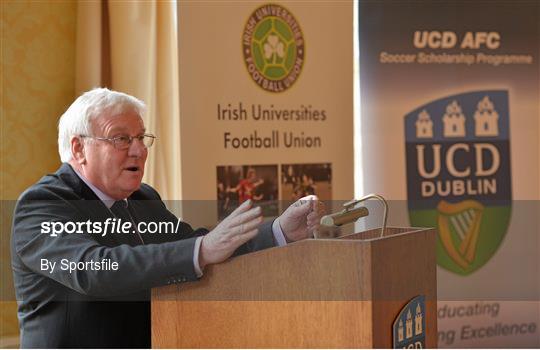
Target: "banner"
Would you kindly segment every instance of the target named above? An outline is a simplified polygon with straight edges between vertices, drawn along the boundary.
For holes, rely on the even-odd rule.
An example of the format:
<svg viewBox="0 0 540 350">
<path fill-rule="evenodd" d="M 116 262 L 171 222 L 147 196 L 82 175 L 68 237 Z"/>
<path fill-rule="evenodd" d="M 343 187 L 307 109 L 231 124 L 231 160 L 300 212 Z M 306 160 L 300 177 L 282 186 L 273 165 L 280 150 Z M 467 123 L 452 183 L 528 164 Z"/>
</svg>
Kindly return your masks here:
<svg viewBox="0 0 540 350">
<path fill-rule="evenodd" d="M 353 101 L 352 2 L 324 2 L 204 1 L 196 2 L 180 1 L 178 5 L 181 130 L 182 199 L 207 201 L 213 207 L 218 199 L 218 208 L 183 208 L 183 215 L 196 225 L 211 225 L 227 215 L 240 202 L 250 198 L 262 205 L 265 217 L 277 216 L 283 208 L 277 204 L 277 200 L 291 201 L 309 194 L 317 194 L 322 200 L 339 199 L 347 200 L 353 197 Z"/>
<path fill-rule="evenodd" d="M 359 6 L 359 34 L 362 131 L 364 170 L 364 187 L 370 192 L 379 192 L 392 201 L 391 219 L 395 224 L 437 228 L 438 290 L 438 338 L 440 347 L 539 347 L 540 291 L 538 221 L 539 165 L 540 66 L 538 62 L 540 45 L 540 5 L 533 1 L 464 2 L 360 1 Z"/>
</svg>

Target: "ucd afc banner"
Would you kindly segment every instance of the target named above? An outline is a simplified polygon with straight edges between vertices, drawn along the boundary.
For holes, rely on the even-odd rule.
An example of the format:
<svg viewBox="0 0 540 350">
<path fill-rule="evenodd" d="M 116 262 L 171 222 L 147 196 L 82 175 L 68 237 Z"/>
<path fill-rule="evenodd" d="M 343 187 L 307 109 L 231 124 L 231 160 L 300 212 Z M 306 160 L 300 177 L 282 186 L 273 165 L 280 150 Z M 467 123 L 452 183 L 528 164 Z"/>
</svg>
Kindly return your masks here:
<svg viewBox="0 0 540 350">
<path fill-rule="evenodd" d="M 438 231 L 437 244 L 437 259 L 440 266 L 461 275 L 468 275 L 483 266 L 497 250 L 506 234 L 511 214 L 511 188 L 509 134 L 509 99 L 507 90 L 469 92 L 441 98 L 419 107 L 405 116 L 408 206 L 410 221 L 413 226 L 437 227 Z"/>
</svg>

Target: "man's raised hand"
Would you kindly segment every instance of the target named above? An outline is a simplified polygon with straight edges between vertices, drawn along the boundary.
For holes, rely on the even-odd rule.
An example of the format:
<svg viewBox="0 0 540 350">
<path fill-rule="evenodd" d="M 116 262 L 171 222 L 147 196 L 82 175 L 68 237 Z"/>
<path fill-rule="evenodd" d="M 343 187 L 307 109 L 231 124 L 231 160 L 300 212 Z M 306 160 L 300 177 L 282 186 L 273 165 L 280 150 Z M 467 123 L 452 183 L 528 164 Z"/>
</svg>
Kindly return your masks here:
<svg viewBox="0 0 540 350">
<path fill-rule="evenodd" d="M 313 237 L 314 233 L 320 228 L 320 219 L 325 213 L 324 203 L 318 200 L 318 197 L 314 195 L 309 195 L 298 200 L 287 208 L 283 214 L 277 219 L 287 241 L 295 241 L 311 237 Z"/>
<path fill-rule="evenodd" d="M 203 237 L 199 254 L 199 266 L 202 268 L 208 264 L 214 264 L 222 262 L 231 256 L 238 247 L 255 237 L 258 232 L 257 228 L 263 220 L 260 207 L 252 207 L 253 203 L 250 199 L 243 203 L 220 223 L 211 231 Z"/>
</svg>

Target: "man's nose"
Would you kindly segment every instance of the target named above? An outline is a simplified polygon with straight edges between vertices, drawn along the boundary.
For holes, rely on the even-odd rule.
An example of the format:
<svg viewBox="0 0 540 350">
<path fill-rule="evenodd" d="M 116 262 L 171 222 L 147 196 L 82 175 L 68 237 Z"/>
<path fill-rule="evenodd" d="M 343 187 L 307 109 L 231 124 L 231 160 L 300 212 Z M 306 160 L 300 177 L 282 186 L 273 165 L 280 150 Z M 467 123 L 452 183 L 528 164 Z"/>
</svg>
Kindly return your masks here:
<svg viewBox="0 0 540 350">
<path fill-rule="evenodd" d="M 143 141 L 138 139 L 139 138 L 134 138 L 128 149 L 128 156 L 135 157 L 141 157 L 147 152 L 147 148 L 144 144 Z"/>
</svg>

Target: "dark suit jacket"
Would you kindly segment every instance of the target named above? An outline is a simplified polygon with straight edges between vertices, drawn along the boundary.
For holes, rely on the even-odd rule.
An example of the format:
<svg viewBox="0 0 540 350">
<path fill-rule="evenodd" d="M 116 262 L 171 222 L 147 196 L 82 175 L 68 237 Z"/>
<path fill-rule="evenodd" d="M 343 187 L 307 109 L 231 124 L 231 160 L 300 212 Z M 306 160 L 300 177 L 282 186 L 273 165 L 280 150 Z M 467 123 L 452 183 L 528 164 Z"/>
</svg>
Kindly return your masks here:
<svg viewBox="0 0 540 350">
<path fill-rule="evenodd" d="M 104 221 L 114 215 L 85 183 L 81 180 L 68 164 L 63 164 L 55 174 L 47 175 L 21 195 L 15 209 L 12 236 L 11 252 L 21 334 L 21 347 L 28 348 L 89 347 L 93 348 L 106 347 L 150 348 L 150 316 L 149 289 L 156 286 L 197 279 L 193 264 L 195 238 L 208 232 L 204 229 L 194 230 L 187 223 L 181 223 L 178 231 L 170 234 L 143 234 L 144 245 L 131 234 L 123 235 L 110 233 L 103 237 L 95 234 L 81 233 L 64 234 L 54 237 L 41 232 L 41 222 L 69 222 Z M 142 184 L 140 189 L 128 197 L 130 212 L 136 221 L 177 222 L 177 218 L 170 212 L 152 187 Z M 59 269 L 62 258 L 73 262 L 108 259 L 118 262 L 119 271 L 82 271 L 71 273 Z M 260 226 L 258 236 L 240 248 L 236 253 L 242 253 L 274 246 L 270 221 Z M 41 259 L 57 262 L 54 273 L 41 270 Z"/>
</svg>

